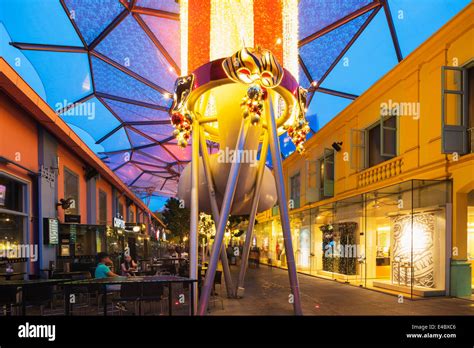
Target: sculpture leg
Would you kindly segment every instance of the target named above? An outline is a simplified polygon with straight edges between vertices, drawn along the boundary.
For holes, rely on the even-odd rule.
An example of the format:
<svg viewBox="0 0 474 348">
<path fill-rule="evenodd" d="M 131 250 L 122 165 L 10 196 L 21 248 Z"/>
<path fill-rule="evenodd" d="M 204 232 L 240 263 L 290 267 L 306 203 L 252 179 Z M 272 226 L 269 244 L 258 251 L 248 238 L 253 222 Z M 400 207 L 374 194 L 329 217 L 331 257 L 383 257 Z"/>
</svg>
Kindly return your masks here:
<svg viewBox="0 0 474 348">
<path fill-rule="evenodd" d="M 244 293 L 244 283 L 246 271 L 247 270 L 250 248 L 258 205 L 265 166 L 268 148 L 268 132 L 266 132 L 264 138 L 262 145 L 259 163 L 257 172 L 255 189 L 251 207 L 248 225 L 245 240 L 243 251 L 241 257 L 241 262 L 236 292 L 236 296 L 242 297 Z"/>
<path fill-rule="evenodd" d="M 216 229 L 216 233 L 213 246 L 208 269 L 201 291 L 201 297 L 199 302 L 198 311 L 198 315 L 205 315 L 207 310 L 209 299 L 213 285 L 219 256 L 222 247 L 222 243 L 224 238 L 224 234 L 234 195 L 238 177 L 240 170 L 240 161 L 234 161 L 231 166 L 224 195 L 221 211 Z M 248 121 L 243 119 L 240 129 L 236 147 L 236 153 L 240 153 L 244 146 L 248 127 Z"/>
<path fill-rule="evenodd" d="M 293 304 L 295 315 L 302 315 L 301 302 L 295 261 L 292 243 L 290 226 L 289 221 L 289 214 L 287 197 L 285 190 L 279 139 L 276 125 L 275 114 L 271 99 L 272 93 L 270 92 L 266 101 L 265 107 L 265 111 L 269 136 L 270 149 L 278 197 L 279 209 L 280 216 L 287 259 L 288 267 L 289 280 L 293 298 Z"/>
<path fill-rule="evenodd" d="M 213 218 L 216 224 L 219 220 L 219 210 L 215 195 L 214 180 L 213 182 L 212 174 L 210 168 L 209 156 L 205 137 L 204 136 L 204 132 L 201 128 L 200 143 L 201 141 L 201 153 L 203 160 L 204 171 L 206 179 L 210 200 Z M 228 297 L 235 297 L 233 290 L 233 284 L 226 252 L 223 244 L 221 250 L 221 259 L 225 281 L 227 294 Z"/>
</svg>

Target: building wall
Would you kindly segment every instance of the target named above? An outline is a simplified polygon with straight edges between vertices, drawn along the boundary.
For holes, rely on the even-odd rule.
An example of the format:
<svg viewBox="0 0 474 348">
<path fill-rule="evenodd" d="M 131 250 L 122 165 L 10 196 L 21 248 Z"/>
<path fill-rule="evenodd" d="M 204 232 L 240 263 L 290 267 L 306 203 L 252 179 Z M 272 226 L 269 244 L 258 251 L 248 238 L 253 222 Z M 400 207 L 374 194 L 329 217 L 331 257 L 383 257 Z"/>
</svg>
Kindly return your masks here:
<svg viewBox="0 0 474 348">
<path fill-rule="evenodd" d="M 451 257 L 456 260 L 466 260 L 467 244 L 467 193 L 474 189 L 474 154 L 468 154 L 457 158 L 450 154 L 446 155 L 441 152 L 442 143 L 441 130 L 441 66 L 464 66 L 474 60 L 474 6 L 472 3 L 463 11 L 383 77 L 314 135 L 306 144 L 306 152 L 302 155 L 294 153 L 283 162 L 286 187 L 289 196 L 289 184 L 291 176 L 299 172 L 301 176 L 301 208 L 292 211 L 296 212 L 319 206 L 410 179 L 451 179 L 453 183 L 453 219 L 452 246 L 458 250 Z M 381 104 L 390 102 L 415 103 L 420 106 L 420 116 L 408 115 L 398 117 L 398 156 L 375 166 L 361 170 L 351 169 L 351 129 L 364 129 L 380 120 Z M 342 150 L 335 153 L 334 197 L 316 202 L 309 202 L 306 195 L 308 177 L 307 162 L 315 160 L 322 156 L 325 148 L 331 149 L 331 143 L 343 141 Z M 274 218 L 270 210 L 258 215 L 258 222 L 264 222 Z M 452 104 L 447 111 L 454 112 Z"/>
</svg>

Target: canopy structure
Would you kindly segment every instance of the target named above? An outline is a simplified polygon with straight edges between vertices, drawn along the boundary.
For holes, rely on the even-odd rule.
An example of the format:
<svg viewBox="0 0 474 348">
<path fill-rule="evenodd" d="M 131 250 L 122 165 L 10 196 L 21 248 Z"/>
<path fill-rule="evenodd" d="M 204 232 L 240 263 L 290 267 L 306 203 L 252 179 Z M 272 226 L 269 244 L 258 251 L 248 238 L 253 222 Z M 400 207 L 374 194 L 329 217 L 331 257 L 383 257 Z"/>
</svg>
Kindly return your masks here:
<svg viewBox="0 0 474 348">
<path fill-rule="evenodd" d="M 27 7 L 19 0 L 0 3 L 0 19 L 9 44 L 0 41 L 1 53 L 71 126 L 130 188 L 145 200 L 155 196 L 175 196 L 179 175 L 191 158 L 191 149 L 178 147 L 168 115 L 175 80 L 180 74 L 180 4 L 173 0 L 56 0 L 33 2 Z M 298 5 L 299 13 L 299 83 L 310 90 L 307 115 L 313 134 L 366 89 L 407 55 L 467 4 L 468 0 L 411 1 L 407 0 L 300 0 Z M 285 133 L 280 139 L 283 154 L 287 155 L 296 149 Z M 28 62 L 20 66 L 16 65 L 18 57 L 26 57 Z"/>
</svg>

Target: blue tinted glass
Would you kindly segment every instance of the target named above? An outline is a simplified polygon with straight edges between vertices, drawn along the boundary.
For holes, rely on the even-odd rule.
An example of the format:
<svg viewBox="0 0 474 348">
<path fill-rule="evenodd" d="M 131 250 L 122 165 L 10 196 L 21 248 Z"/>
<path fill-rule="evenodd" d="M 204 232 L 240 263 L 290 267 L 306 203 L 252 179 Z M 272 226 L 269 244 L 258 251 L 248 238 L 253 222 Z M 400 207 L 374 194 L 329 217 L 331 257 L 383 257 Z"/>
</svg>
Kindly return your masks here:
<svg viewBox="0 0 474 348">
<path fill-rule="evenodd" d="M 90 44 L 125 8 L 118 0 L 103 0 L 99 1 L 95 0 L 65 0 L 69 13 L 70 17 L 74 20 L 78 27 L 87 44 Z"/>
<path fill-rule="evenodd" d="M 172 92 L 177 75 L 169 69 L 169 64 L 137 22 L 132 16 L 128 16 L 95 48 L 98 52 L 103 54 L 128 69 L 142 76 L 157 85 Z M 176 36 L 174 41 L 178 41 Z"/>
<path fill-rule="evenodd" d="M 168 113 L 164 111 L 140 106 L 136 105 L 108 99 L 104 97 L 104 101 L 122 121 L 127 122 L 152 121 L 163 120 L 168 121 L 169 117 Z"/>
<path fill-rule="evenodd" d="M 170 55 L 176 64 L 179 66 L 180 62 L 180 40 L 178 39 L 180 36 L 180 25 L 179 21 L 171 19 L 166 18 L 162 18 L 153 16 L 141 15 L 143 19 L 147 25 L 166 50 Z"/>
<path fill-rule="evenodd" d="M 66 103 L 72 103 L 92 93 L 93 89 L 91 79 L 87 54 L 39 51 L 28 51 L 24 50 L 23 53 L 31 63 L 41 79 L 46 93 L 46 102 L 54 109 L 60 108 Z"/>
<path fill-rule="evenodd" d="M 300 40 L 318 31 L 366 5 L 373 1 L 371 0 L 303 0 L 299 0 L 299 32 Z"/>
<path fill-rule="evenodd" d="M 25 2 L 25 0 L 2 0 L 0 3 L 0 22 L 3 22 L 13 41 L 20 42 L 61 45 L 82 46 L 82 43 L 71 24 L 69 19 L 66 14 L 59 1 L 40 1 L 38 0 Z"/>
<path fill-rule="evenodd" d="M 338 90 L 359 95 L 362 93 L 398 63 L 395 51 L 384 12 L 380 11 L 354 44 L 336 66 L 328 77 L 322 84 L 322 87 Z M 370 59 L 367 58 L 370 54 Z"/>
<path fill-rule="evenodd" d="M 126 150 L 130 149 L 130 144 L 126 133 L 124 129 L 122 128 L 116 132 L 112 135 L 103 141 L 101 144 L 104 148 L 105 152 L 117 151 L 122 150 Z"/>
<path fill-rule="evenodd" d="M 115 128 L 121 124 L 105 107 L 100 101 L 95 98 L 93 98 L 81 104 L 76 104 L 76 106 L 71 108 L 62 114 L 61 115 L 62 119 L 69 124 L 73 124 L 85 131 L 97 141 L 98 140 Z"/>
<path fill-rule="evenodd" d="M 127 128 L 127 132 L 131 143 L 133 147 L 135 147 L 152 144 L 153 142 L 149 139 L 143 136 L 129 128 Z"/>
<path fill-rule="evenodd" d="M 137 0 L 136 5 L 137 6 L 150 8 L 169 12 L 179 13 L 179 3 L 174 0 Z"/>
<path fill-rule="evenodd" d="M 314 81 L 319 81 L 331 65 L 357 32 L 367 19 L 372 11 L 360 16 L 348 23 L 305 45 L 300 48 L 300 54 Z"/>
<path fill-rule="evenodd" d="M 155 105 L 169 106 L 170 100 L 166 99 L 161 93 L 110 65 L 95 57 L 91 57 L 93 69 L 96 91 L 112 95 Z"/>
</svg>

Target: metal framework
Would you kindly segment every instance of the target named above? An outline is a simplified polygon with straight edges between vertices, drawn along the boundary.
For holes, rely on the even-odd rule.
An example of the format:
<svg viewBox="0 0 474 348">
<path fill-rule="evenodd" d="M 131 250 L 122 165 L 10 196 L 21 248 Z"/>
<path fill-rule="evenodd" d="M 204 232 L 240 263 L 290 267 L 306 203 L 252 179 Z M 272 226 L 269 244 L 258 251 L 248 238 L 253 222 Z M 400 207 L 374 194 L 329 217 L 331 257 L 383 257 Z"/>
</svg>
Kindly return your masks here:
<svg viewBox="0 0 474 348">
<path fill-rule="evenodd" d="M 88 44 L 74 19 L 69 15 L 70 11 L 65 0 L 59 0 L 62 6 L 83 45 L 83 46 L 73 46 L 38 44 L 32 43 L 14 42 L 10 44 L 19 50 L 27 50 L 72 53 L 87 54 L 91 75 L 92 93 L 61 109 L 55 111 L 59 114 L 63 114 L 78 105 L 86 102 L 93 98 L 97 98 L 120 123 L 119 125 L 100 138 L 96 140 L 96 144 L 100 144 L 119 131 L 124 129 L 131 146 L 123 150 L 98 153 L 106 163 L 109 155 L 129 152 L 131 160 L 125 161 L 119 165 L 111 168 L 114 172 L 128 165 L 132 165 L 141 172 L 127 184 L 137 192 L 141 189 L 133 185 L 146 174 L 164 179 L 164 183 L 154 189 L 160 191 L 169 180 L 176 181 L 180 173 L 171 169 L 175 165 L 181 165 L 188 162 L 179 160 L 172 152 L 163 145 L 168 144 L 174 144 L 174 138 L 171 134 L 164 139 L 158 140 L 140 130 L 137 126 L 154 125 L 170 125 L 168 120 L 126 122 L 103 100 L 106 99 L 151 109 L 167 112 L 168 107 L 139 101 L 97 91 L 94 79 L 94 72 L 91 58 L 94 57 L 162 94 L 166 97 L 172 95 L 169 91 L 157 85 L 143 76 L 131 70 L 96 50 L 97 46 L 123 22 L 128 16 L 132 16 L 173 69 L 179 75 L 181 70 L 166 49 L 147 25 L 141 16 L 146 15 L 165 18 L 179 21 L 179 14 L 148 8 L 136 6 L 136 1 L 120 1 L 124 9 Z M 167 162 L 140 151 L 149 147 L 159 146 L 175 161 Z M 127 131 L 132 131 L 151 143 L 135 147 Z M 134 152 L 151 159 L 149 164 L 133 160 Z M 152 166 L 162 162 L 163 167 L 158 167 L 164 171 L 152 171 L 143 169 L 140 165 Z"/>
<path fill-rule="evenodd" d="M 97 51 L 97 47 L 128 18 L 133 18 L 139 27 L 164 58 L 170 69 L 179 76 L 180 68 L 171 53 L 154 33 L 145 20 L 149 16 L 175 21 L 179 21 L 179 13 L 171 12 L 150 7 L 138 6 L 136 0 L 118 0 L 123 8 L 118 10 L 116 16 L 110 20 L 94 38 L 88 43 L 76 20 L 70 16 L 70 9 L 67 4 L 67 0 L 59 0 L 83 46 L 54 45 L 17 42 L 11 42 L 17 49 L 68 53 L 87 54 L 89 68 L 91 76 L 92 93 L 57 111 L 60 115 L 74 107 L 95 98 L 119 121 L 119 125 L 96 140 L 97 144 L 104 143 L 113 135 L 124 130 L 131 147 L 120 150 L 106 151 L 99 153 L 107 163 L 108 156 L 129 152 L 131 160 L 122 165 L 111 167 L 115 171 L 120 170 L 125 164 L 132 165 L 140 172 L 136 176 L 125 183 L 136 190 L 144 186 L 136 186 L 137 182 L 142 182 L 145 173 L 163 179 L 165 183 L 176 182 L 184 165 L 191 159 L 179 159 L 176 154 L 168 149 L 165 145 L 175 146 L 176 142 L 171 134 L 163 139 L 157 139 L 139 127 L 144 126 L 169 125 L 168 120 L 157 120 L 129 122 L 122 119 L 107 102 L 112 101 L 132 105 L 149 109 L 167 112 L 168 106 L 127 98 L 122 96 L 105 93 L 96 88 L 93 60 L 95 59 L 116 69 L 125 75 L 143 84 L 167 98 L 171 97 L 171 92 L 152 81 L 146 75 L 138 73 Z M 301 48 L 347 24 L 359 17 L 370 12 L 370 15 L 324 72 L 321 78 L 317 81 L 312 77 L 307 65 L 318 63 L 306 61 L 300 56 L 299 61 L 301 69 L 311 85 L 307 87 L 309 91 L 307 106 L 309 106 L 315 93 L 318 92 L 352 100 L 358 95 L 322 87 L 323 82 L 376 15 L 383 7 L 398 61 L 402 61 L 403 57 L 389 5 L 388 0 L 374 0 L 364 6 L 355 9 L 351 12 L 301 39 L 298 44 Z M 141 150 L 159 148 L 171 161 L 165 161 Z M 147 144 L 134 144 L 129 133 L 141 137 Z M 163 166 L 163 171 L 144 170 L 145 166 Z M 150 159 L 149 163 L 134 159 L 134 154 Z M 161 184 L 155 187 L 156 192 L 160 192 Z"/>
</svg>

